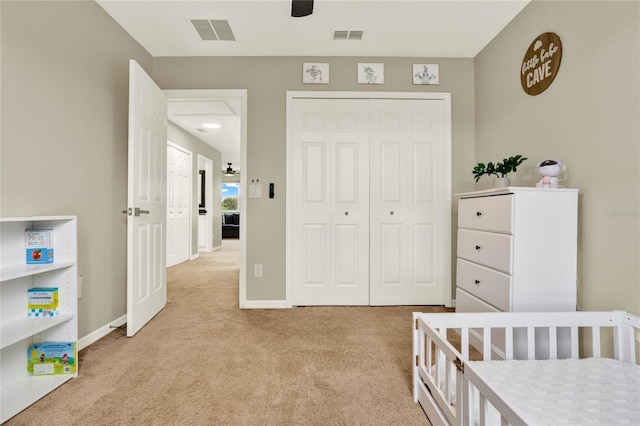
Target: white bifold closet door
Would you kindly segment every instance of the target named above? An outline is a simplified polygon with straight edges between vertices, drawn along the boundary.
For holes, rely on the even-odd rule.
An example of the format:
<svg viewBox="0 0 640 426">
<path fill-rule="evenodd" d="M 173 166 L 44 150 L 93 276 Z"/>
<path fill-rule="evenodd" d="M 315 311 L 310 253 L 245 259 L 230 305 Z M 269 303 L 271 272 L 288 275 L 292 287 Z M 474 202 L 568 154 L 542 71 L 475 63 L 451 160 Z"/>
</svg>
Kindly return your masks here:
<svg viewBox="0 0 640 426">
<path fill-rule="evenodd" d="M 167 145 L 167 255 L 166 266 L 170 267 L 188 260 L 190 256 L 190 219 L 191 211 L 190 206 L 191 196 L 191 154 L 172 145 Z"/>
<path fill-rule="evenodd" d="M 444 229 L 445 177 L 445 113 L 443 100 L 371 100 L 370 169 L 370 305 L 444 305 L 445 260 L 444 252 L 446 233 L 451 231 Z"/>
<path fill-rule="evenodd" d="M 445 151 L 445 109 L 443 100 L 351 99 L 295 99 L 293 106 L 293 251 L 292 305 L 391 305 L 444 304 L 445 262 L 444 195 Z"/>
<path fill-rule="evenodd" d="M 293 150 L 293 179 L 294 267 L 293 297 L 296 305 L 369 305 L 369 299 L 369 123 L 368 100 L 296 99 L 294 104 L 293 121 L 293 131 L 295 143 Z"/>
</svg>

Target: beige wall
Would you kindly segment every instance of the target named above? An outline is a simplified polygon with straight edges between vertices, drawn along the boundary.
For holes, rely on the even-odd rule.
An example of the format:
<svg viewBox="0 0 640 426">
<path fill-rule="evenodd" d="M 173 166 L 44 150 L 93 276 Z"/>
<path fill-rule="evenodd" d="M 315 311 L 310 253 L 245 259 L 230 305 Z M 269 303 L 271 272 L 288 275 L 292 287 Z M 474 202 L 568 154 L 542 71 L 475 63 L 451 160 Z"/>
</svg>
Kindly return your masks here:
<svg viewBox="0 0 640 426">
<path fill-rule="evenodd" d="M 84 277 L 84 286 L 79 305 L 79 335 L 83 336 L 126 314 L 126 216 L 120 212 L 127 207 L 128 70 L 130 57 L 136 59 L 148 72 L 152 72 L 152 57 L 94 2 L 63 2 L 1 1 L 1 26 L 1 157 L 0 188 L 1 199 L 0 214 L 6 216 L 53 215 L 78 215 L 78 270 Z"/>
<path fill-rule="evenodd" d="M 214 172 L 212 176 L 204 175 L 207 181 L 207 185 L 211 185 L 214 194 L 213 199 L 207 202 L 207 208 L 213 210 L 213 247 L 217 247 L 221 245 L 221 195 L 220 191 L 222 180 L 221 171 L 221 155 L 219 151 L 195 137 L 171 122 L 168 122 L 167 137 L 169 141 L 181 146 L 192 153 L 192 170 L 194 171 L 192 179 L 192 198 L 194 205 L 192 209 L 191 256 L 198 255 L 198 210 L 197 200 L 199 199 L 197 193 L 199 176 L 196 172 L 198 169 L 198 154 L 211 160 L 213 164 L 212 168 Z"/>
<path fill-rule="evenodd" d="M 517 173 L 514 185 L 532 186 L 539 177 L 535 165 L 545 159 L 564 159 L 570 175 L 563 185 L 580 189 L 579 216 L 579 303 L 582 310 L 621 309 L 640 314 L 639 234 L 640 150 L 640 81 L 639 2 L 593 1 L 534 1 L 475 58 L 476 120 L 476 162 L 497 160 L 518 153 L 528 157 L 527 166 Z M 519 72 L 522 59 L 528 47 L 535 37 L 546 31 L 558 33 L 563 45 L 562 63 L 556 79 L 547 91 L 535 97 L 525 94 L 520 85 Z M 482 177 L 478 189 L 490 187 L 490 180 Z"/>
<path fill-rule="evenodd" d="M 80 336 L 84 336 L 126 313 L 126 218 L 119 212 L 126 207 L 127 179 L 128 59 L 135 58 L 164 89 L 248 89 L 248 178 L 276 184 L 276 199 L 248 199 L 247 238 L 247 295 L 250 300 L 283 300 L 285 288 L 285 91 L 290 90 L 326 90 L 439 91 L 452 93 L 453 149 L 453 192 L 474 190 L 471 170 L 476 161 L 495 159 L 518 152 L 530 156 L 529 165 L 516 178 L 516 184 L 531 185 L 536 179 L 533 163 L 549 158 L 564 158 L 570 170 L 569 186 L 580 188 L 580 300 L 584 309 L 626 309 L 640 314 L 638 289 L 640 160 L 638 2 L 533 2 L 475 59 L 378 58 L 152 58 L 94 2 L 1 2 L 1 127 L 0 214 L 4 216 L 74 214 L 79 216 L 79 270 L 86 282 L 79 304 Z M 520 62 L 532 39 L 543 31 L 557 31 L 565 45 L 561 73 L 548 91 L 534 98 L 522 93 L 517 76 Z M 377 86 L 355 85 L 355 65 L 364 60 L 385 62 L 385 85 Z M 440 64 L 441 85 L 431 87 L 411 85 L 410 64 L 432 61 Z M 301 85 L 302 61 L 330 62 L 332 83 L 326 86 Z M 249 273 L 254 262 L 264 264 L 265 278 L 256 282 Z"/>
<path fill-rule="evenodd" d="M 242 233 L 246 236 L 247 258 L 247 300 L 285 300 L 285 293 L 286 155 L 286 92 L 303 90 L 360 91 L 427 91 L 450 92 L 452 96 L 453 192 L 473 190 L 473 180 L 464 174 L 474 166 L 474 108 L 473 59 L 316 57 L 210 57 L 206 58 L 155 58 L 153 78 L 164 89 L 247 89 L 248 102 L 247 167 L 244 172 L 247 180 L 258 179 L 265 184 L 275 182 L 275 198 L 247 199 L 247 230 Z M 385 84 L 379 86 L 356 84 L 356 67 L 358 62 L 383 62 L 385 66 Z M 330 85 L 302 85 L 302 62 L 326 62 L 330 64 Z M 413 86 L 411 76 L 413 63 L 438 63 L 440 68 L 440 86 Z M 264 264 L 264 278 L 254 280 L 252 270 L 255 263 Z"/>
</svg>

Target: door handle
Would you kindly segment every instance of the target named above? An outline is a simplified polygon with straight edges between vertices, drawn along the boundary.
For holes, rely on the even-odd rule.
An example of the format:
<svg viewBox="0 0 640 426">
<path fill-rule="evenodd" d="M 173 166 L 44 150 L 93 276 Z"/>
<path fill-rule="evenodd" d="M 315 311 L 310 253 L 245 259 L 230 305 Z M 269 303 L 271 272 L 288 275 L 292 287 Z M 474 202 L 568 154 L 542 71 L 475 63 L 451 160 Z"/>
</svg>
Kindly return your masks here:
<svg viewBox="0 0 640 426">
<path fill-rule="evenodd" d="M 131 208 L 125 209 L 127 210 L 122 210 L 122 214 L 126 214 L 130 216 L 132 215 L 135 216 L 139 216 L 142 214 L 148 214 L 150 213 L 149 210 L 143 210 L 137 207 L 135 207 L 132 213 L 132 209 Z"/>
</svg>

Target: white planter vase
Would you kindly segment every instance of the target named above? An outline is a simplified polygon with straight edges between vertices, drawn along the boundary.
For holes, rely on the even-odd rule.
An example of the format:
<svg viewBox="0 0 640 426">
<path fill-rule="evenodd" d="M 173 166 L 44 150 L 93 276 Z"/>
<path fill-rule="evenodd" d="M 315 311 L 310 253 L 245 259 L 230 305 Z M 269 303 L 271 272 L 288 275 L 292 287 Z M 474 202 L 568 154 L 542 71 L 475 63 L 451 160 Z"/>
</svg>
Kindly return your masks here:
<svg viewBox="0 0 640 426">
<path fill-rule="evenodd" d="M 504 188 L 510 186 L 510 178 L 508 177 L 496 177 L 494 181 L 494 188 Z"/>
</svg>

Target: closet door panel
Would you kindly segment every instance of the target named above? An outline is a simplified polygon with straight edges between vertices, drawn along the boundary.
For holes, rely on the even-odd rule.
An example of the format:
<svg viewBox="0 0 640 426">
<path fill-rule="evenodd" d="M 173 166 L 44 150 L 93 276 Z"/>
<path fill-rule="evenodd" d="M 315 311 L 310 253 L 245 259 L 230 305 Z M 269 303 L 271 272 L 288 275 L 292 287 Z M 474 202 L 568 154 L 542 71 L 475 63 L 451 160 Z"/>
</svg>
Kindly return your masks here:
<svg viewBox="0 0 640 426">
<path fill-rule="evenodd" d="M 316 203 L 322 204 L 326 203 L 326 159 L 326 144 L 322 143 L 304 143 L 303 148 L 303 195 L 305 205 Z"/>
<path fill-rule="evenodd" d="M 372 268 L 371 273 L 371 305 L 403 304 L 443 304 L 446 279 L 442 251 L 447 237 L 441 224 L 445 221 L 445 200 L 443 175 L 445 171 L 444 102 L 436 100 L 373 100 L 371 106 L 371 170 L 382 170 L 381 175 L 371 174 L 371 264 L 398 261 L 396 269 L 403 271 L 399 286 L 391 287 L 385 281 L 385 277 Z M 375 234 L 382 224 L 396 223 L 400 228 L 398 248 L 385 247 L 385 239 Z M 398 250 L 398 255 L 390 256 L 389 251 Z M 390 190 L 398 188 L 395 193 Z"/>
<path fill-rule="evenodd" d="M 380 164 L 380 186 L 376 189 L 380 190 L 380 200 L 385 203 L 401 202 L 402 186 L 402 146 L 400 142 L 392 143 L 387 142 L 381 144 L 379 153 L 375 154 L 379 156 L 377 163 Z"/>
<path fill-rule="evenodd" d="M 304 228 L 304 239 L 303 243 L 304 247 L 304 257 L 303 261 L 304 267 L 304 275 L 303 285 L 316 287 L 321 286 L 326 286 L 326 263 L 325 252 L 326 226 L 321 224 L 317 225 L 308 224 Z"/>
<path fill-rule="evenodd" d="M 416 224 L 412 233 L 414 236 L 412 256 L 413 256 L 413 275 L 416 286 L 431 286 L 435 285 L 433 277 L 434 260 L 435 246 L 434 236 L 435 230 L 433 225 Z"/>
<path fill-rule="evenodd" d="M 397 287 L 402 285 L 402 226 L 399 224 L 380 224 L 381 244 L 381 248 L 383 255 L 381 261 L 378 265 L 371 265 L 375 268 L 380 268 L 381 286 L 386 287 Z"/>
<path fill-rule="evenodd" d="M 361 101 L 348 100 L 303 99 L 295 101 L 293 132 L 294 139 L 293 156 L 293 190 L 294 264 L 293 305 L 357 305 L 368 304 L 369 299 L 368 230 L 369 223 L 368 212 L 368 143 L 369 134 L 368 111 Z"/>
</svg>

